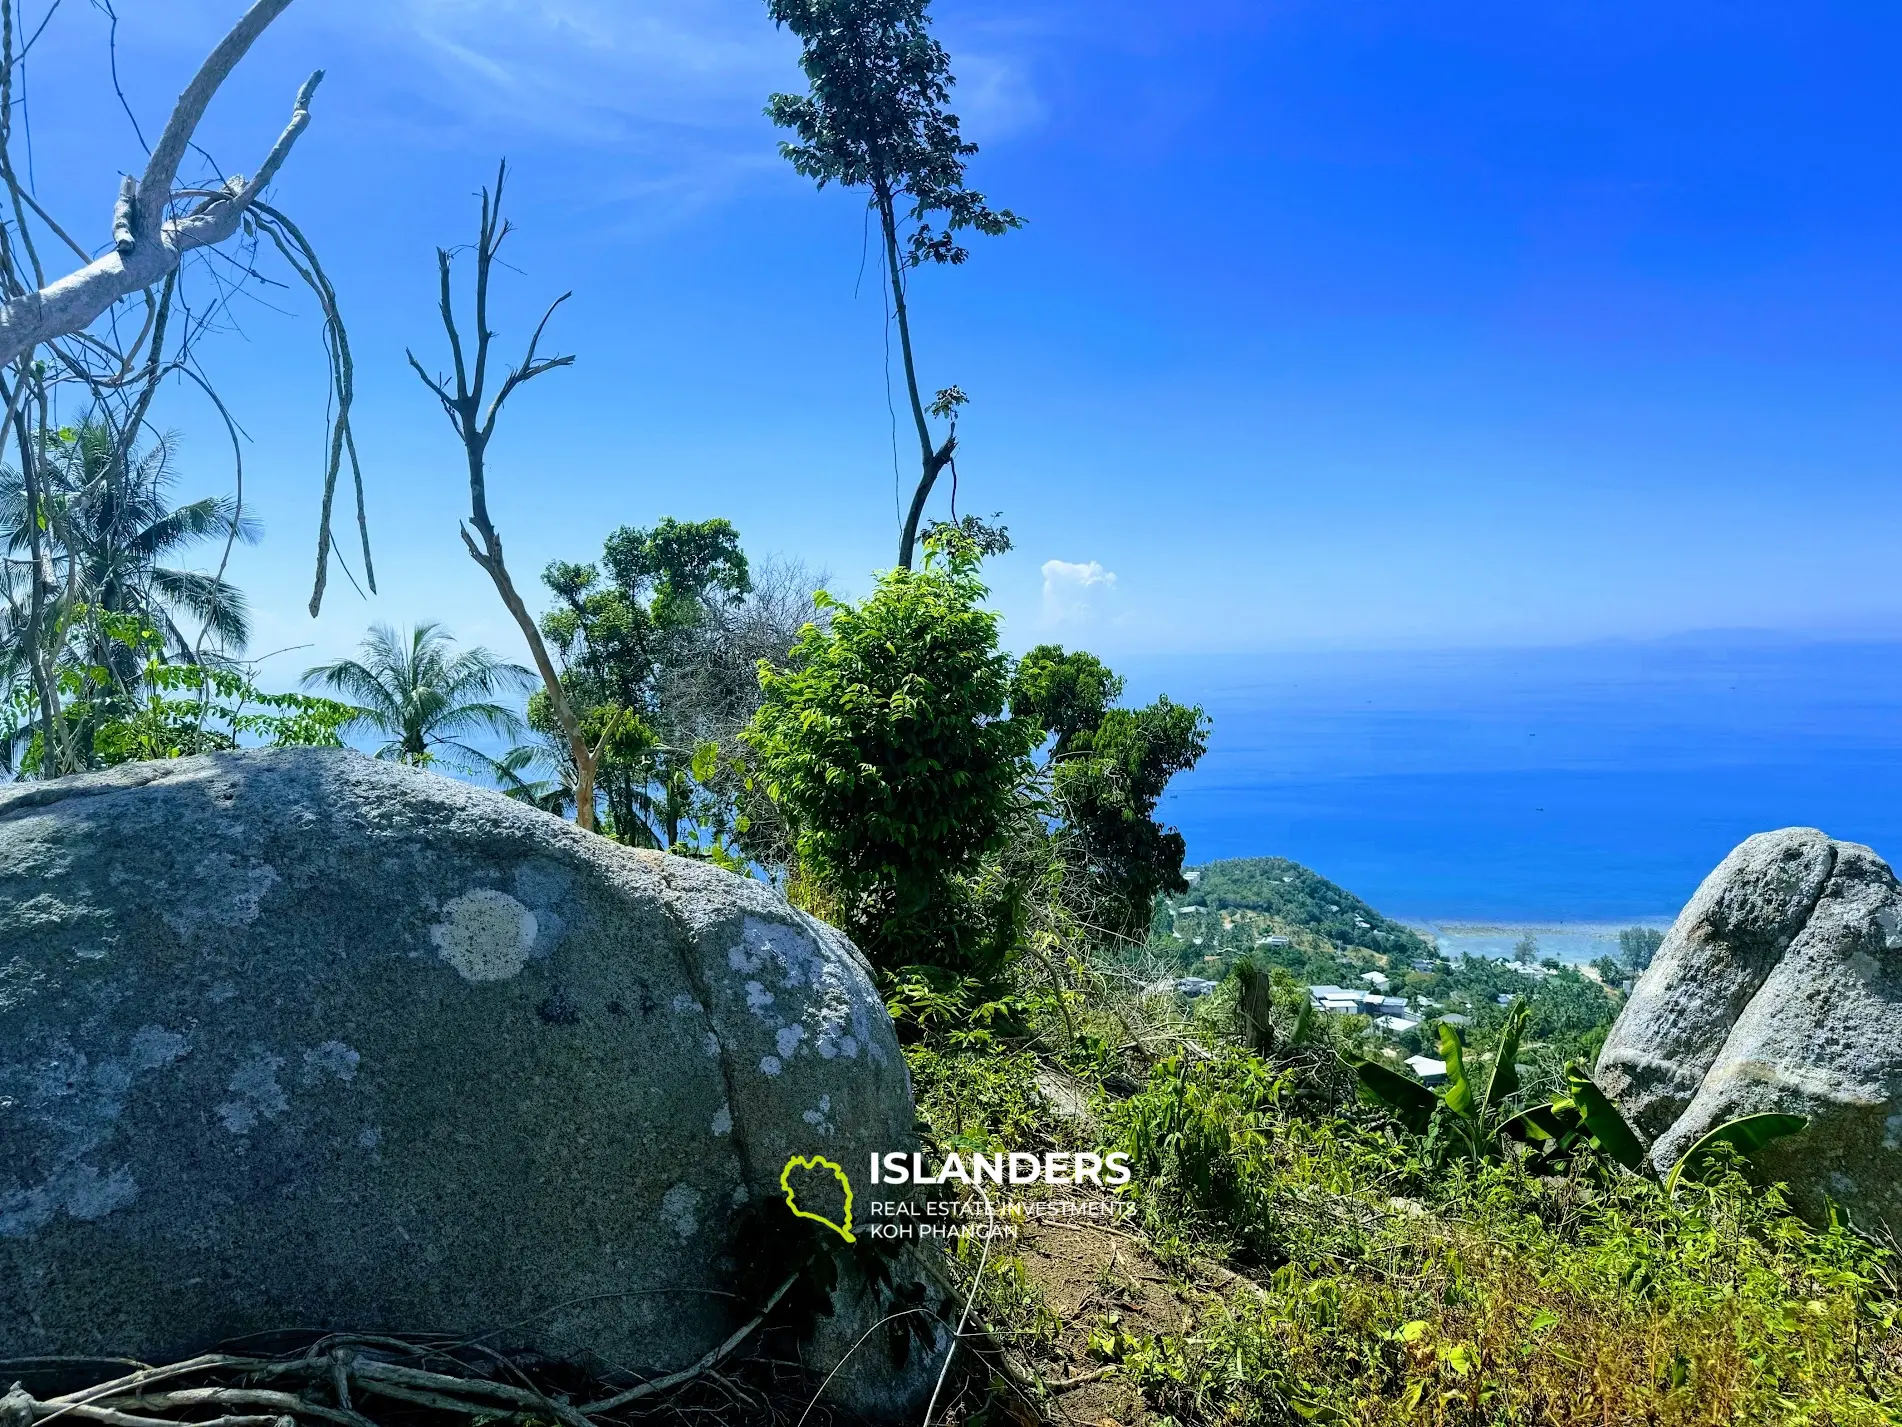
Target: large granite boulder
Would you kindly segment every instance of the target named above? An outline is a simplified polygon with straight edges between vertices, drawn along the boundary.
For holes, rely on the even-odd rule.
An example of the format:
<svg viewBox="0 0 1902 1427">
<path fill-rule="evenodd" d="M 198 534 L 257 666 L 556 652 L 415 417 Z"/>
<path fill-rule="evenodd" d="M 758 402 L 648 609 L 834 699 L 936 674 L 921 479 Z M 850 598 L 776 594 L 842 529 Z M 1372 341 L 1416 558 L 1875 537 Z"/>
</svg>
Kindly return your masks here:
<svg viewBox="0 0 1902 1427">
<path fill-rule="evenodd" d="M 1772 1110 L 1808 1116 L 1809 1128 L 1760 1152 L 1755 1162 L 1768 1177 L 1789 1183 L 1800 1208 L 1816 1214 L 1832 1199 L 1865 1224 L 1902 1230 L 1902 887 L 1889 867 L 1867 847 L 1834 841 L 1815 829 L 1792 828 L 1750 837 L 1712 871 L 1677 920 L 1608 1036 L 1595 1077 L 1649 1141 L 1651 1162 L 1663 1172 L 1708 1131 L 1737 1116 Z"/>
<path fill-rule="evenodd" d="M 489 792 L 340 750 L 276 750 L 130 765 L 103 774 L 0 790 L 0 1355 L 115 1355 L 167 1362 L 235 1337 L 288 1327 L 463 1334 L 643 1376 L 682 1367 L 722 1339 L 734 1323 L 742 1233 L 811 1232 L 786 1209 L 778 1180 L 791 1155 L 824 1155 L 853 1170 L 875 1152 L 915 1145 L 907 1070 L 864 961 L 844 939 L 760 885 L 689 860 L 632 851 Z M 887 1363 L 877 1334 L 836 1382 L 862 1411 L 912 1412 L 945 1344 Z M 877 1294 L 848 1282 L 810 1350 L 821 1369 L 884 1313 Z"/>
</svg>

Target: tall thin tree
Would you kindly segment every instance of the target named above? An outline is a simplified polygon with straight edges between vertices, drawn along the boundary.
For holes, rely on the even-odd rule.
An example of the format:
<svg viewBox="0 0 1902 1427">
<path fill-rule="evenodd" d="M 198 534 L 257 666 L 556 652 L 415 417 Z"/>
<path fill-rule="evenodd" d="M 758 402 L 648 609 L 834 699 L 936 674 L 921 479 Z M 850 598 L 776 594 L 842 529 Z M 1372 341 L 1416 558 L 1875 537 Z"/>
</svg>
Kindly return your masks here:
<svg viewBox="0 0 1902 1427">
<path fill-rule="evenodd" d="M 924 511 L 938 477 L 955 460 L 957 412 L 967 398 L 957 386 L 942 388 L 927 406 L 918 381 L 908 301 L 907 273 L 927 262 L 957 266 L 969 256 L 956 235 L 967 229 L 994 237 L 1023 224 L 1018 214 L 989 206 L 983 195 L 965 186 L 965 160 L 978 150 L 961 136 L 959 119 L 947 108 L 954 80 L 946 51 L 930 32 L 929 0 L 766 0 L 771 18 L 800 39 L 808 94 L 772 94 L 765 112 L 797 137 L 779 148 L 799 173 L 825 184 L 867 188 L 880 226 L 883 257 L 893 301 L 909 403 L 920 448 L 921 471 L 901 533 L 898 564 L 910 570 Z M 948 423 L 942 442 L 933 437 L 930 416 Z"/>
<path fill-rule="evenodd" d="M 502 540 L 491 519 L 487 497 L 487 453 L 502 406 L 519 387 L 538 376 L 574 363 L 573 355 L 540 357 L 539 345 L 551 316 L 571 294 L 565 293 L 550 304 L 532 334 L 521 364 L 507 369 L 491 396 L 488 391 L 490 351 L 495 333 L 490 329 L 488 303 L 492 272 L 498 251 L 513 228 L 500 215 L 508 164 L 499 165 L 494 188 L 481 190 L 473 306 L 473 351 L 468 351 L 456 319 L 452 280 L 452 250 L 438 247 L 439 307 L 452 358 L 453 377 L 431 376 L 412 352 L 406 352 L 411 367 L 440 402 L 465 451 L 471 506 L 469 522 L 458 529 L 470 556 L 489 577 L 526 640 L 575 765 L 577 824 L 587 830 L 595 829 L 595 769 L 619 721 L 611 716 L 597 741 L 588 740 L 538 626 L 514 584 L 506 564 Z M 469 533 L 472 525 L 481 543 Z"/>
</svg>

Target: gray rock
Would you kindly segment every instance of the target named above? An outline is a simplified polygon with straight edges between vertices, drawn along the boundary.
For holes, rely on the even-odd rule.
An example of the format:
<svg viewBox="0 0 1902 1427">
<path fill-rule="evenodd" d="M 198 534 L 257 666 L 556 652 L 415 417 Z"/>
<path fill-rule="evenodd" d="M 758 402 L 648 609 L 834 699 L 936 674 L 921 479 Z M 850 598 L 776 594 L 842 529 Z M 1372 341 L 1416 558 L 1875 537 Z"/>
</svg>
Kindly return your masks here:
<svg viewBox="0 0 1902 1427">
<path fill-rule="evenodd" d="M 1833 843 L 1817 829 L 1792 828 L 1753 836 L 1733 850 L 1703 882 L 1671 928 L 1608 1037 L 1597 1066 L 1597 1079 L 1641 1132 L 1653 1139 L 1664 1132 L 1692 1101 L 1732 1027 L 1811 914 L 1834 862 Z"/>
<path fill-rule="evenodd" d="M 1708 877 L 1678 920 L 1609 1036 L 1597 1068 L 1597 1080 L 1649 1139 L 1652 1164 L 1665 1172 L 1704 1134 L 1738 1115 L 1772 1111 L 1807 1115 L 1811 1124 L 1800 1136 L 1770 1145 L 1756 1159 L 1762 1173 L 1789 1184 L 1798 1206 L 1814 1216 L 1832 1199 L 1863 1223 L 1902 1231 L 1902 887 L 1889 867 L 1866 846 L 1832 841 L 1814 829 L 1788 829 L 1747 839 Z"/>
<path fill-rule="evenodd" d="M 750 1213 L 772 1233 L 796 1229 L 777 1182 L 790 1155 L 822 1154 L 855 1171 L 874 1152 L 915 1146 L 907 1070 L 865 963 L 842 937 L 754 883 L 684 859 L 631 851 L 495 795 L 432 774 L 332 750 L 278 750 L 187 759 L 0 791 L 0 1359 L 70 1353 L 171 1361 L 240 1335 L 293 1327 L 462 1334 L 645 1376 L 694 1361 L 733 1326 L 727 1294 L 746 1271 L 735 1236 Z M 929 1386 L 944 1345 L 889 1363 L 880 1333 L 835 1384 L 859 1410 L 909 1412 Z M 856 1283 L 816 1351 L 877 1321 L 879 1298 Z M 901 1283 L 924 1267 L 916 1255 L 899 1266 Z"/>
</svg>

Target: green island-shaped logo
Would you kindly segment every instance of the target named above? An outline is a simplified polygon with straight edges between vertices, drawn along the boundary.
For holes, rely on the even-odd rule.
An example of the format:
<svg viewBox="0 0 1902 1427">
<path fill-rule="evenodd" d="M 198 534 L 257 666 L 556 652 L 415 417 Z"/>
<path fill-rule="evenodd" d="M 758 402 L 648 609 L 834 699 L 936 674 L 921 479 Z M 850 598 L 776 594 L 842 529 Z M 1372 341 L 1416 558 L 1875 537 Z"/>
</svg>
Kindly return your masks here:
<svg viewBox="0 0 1902 1427">
<path fill-rule="evenodd" d="M 820 1156 L 809 1157 L 794 1155 L 787 1162 L 780 1177 L 780 1185 L 789 1208 L 795 1216 L 820 1223 L 836 1232 L 848 1243 L 856 1243 L 855 1236 L 851 1233 L 853 1192 L 849 1178 L 839 1164 Z M 811 1170 L 829 1170 L 842 1188 L 844 1197 L 843 1225 L 827 1217 L 801 1208 L 790 1178 L 796 1169 Z"/>
</svg>

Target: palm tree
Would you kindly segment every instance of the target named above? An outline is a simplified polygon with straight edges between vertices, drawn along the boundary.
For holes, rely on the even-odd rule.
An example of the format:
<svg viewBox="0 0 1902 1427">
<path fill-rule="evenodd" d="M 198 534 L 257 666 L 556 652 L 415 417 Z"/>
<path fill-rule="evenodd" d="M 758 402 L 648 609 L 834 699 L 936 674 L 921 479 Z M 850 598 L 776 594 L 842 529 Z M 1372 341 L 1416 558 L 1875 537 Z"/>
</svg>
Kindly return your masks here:
<svg viewBox="0 0 1902 1427">
<path fill-rule="evenodd" d="M 479 729 L 506 738 L 519 737 L 527 728 L 519 714 L 497 698 L 525 687 L 536 678 L 527 668 L 503 661 L 482 647 L 455 652 L 453 638 L 434 620 L 416 624 L 407 639 L 388 625 L 375 624 L 360 646 L 362 658 L 313 667 L 302 676 L 305 688 L 323 684 L 357 711 L 348 728 L 367 727 L 389 736 L 375 756 L 421 766 L 434 762 L 439 749 L 457 755 L 465 768 L 495 769 L 497 760 L 461 740 Z"/>
<path fill-rule="evenodd" d="M 178 558 L 195 545 L 256 541 L 260 530 L 231 497 L 207 497 L 173 508 L 175 440 L 167 436 L 135 449 L 108 417 L 93 414 L 74 427 L 45 431 L 38 458 L 42 498 L 39 510 L 29 512 L 22 477 L 12 469 L 0 470 L 0 679 L 0 694 L 52 702 L 63 709 L 64 753 L 47 766 L 50 771 L 72 772 L 93 764 L 92 737 L 101 721 L 119 715 L 135 701 L 149 656 L 168 662 L 221 663 L 243 650 L 251 632 L 245 598 L 222 574 L 179 567 Z M 36 723 L 15 706 L 0 721 L 0 736 L 10 743 L 1 764 L 31 740 Z M 41 562 L 36 570 L 26 557 L 38 533 Z"/>
<path fill-rule="evenodd" d="M 161 437 L 143 450 L 121 451 L 117 432 L 107 421 L 90 419 L 51 438 L 42 469 L 46 492 L 45 527 L 55 546 L 56 577 L 97 613 L 137 615 L 163 636 L 170 656 L 192 660 L 204 636 L 187 634 L 187 624 L 198 624 L 221 653 L 241 653 L 249 637 L 249 612 L 241 591 L 217 574 L 178 568 L 169 562 L 191 546 L 234 538 L 249 545 L 259 538 L 261 526 L 240 514 L 231 497 L 206 497 L 173 509 L 167 499 L 176 481 L 173 437 Z M 11 472 L 0 485 L 0 527 L 13 554 L 25 552 L 29 539 L 23 487 Z"/>
</svg>

